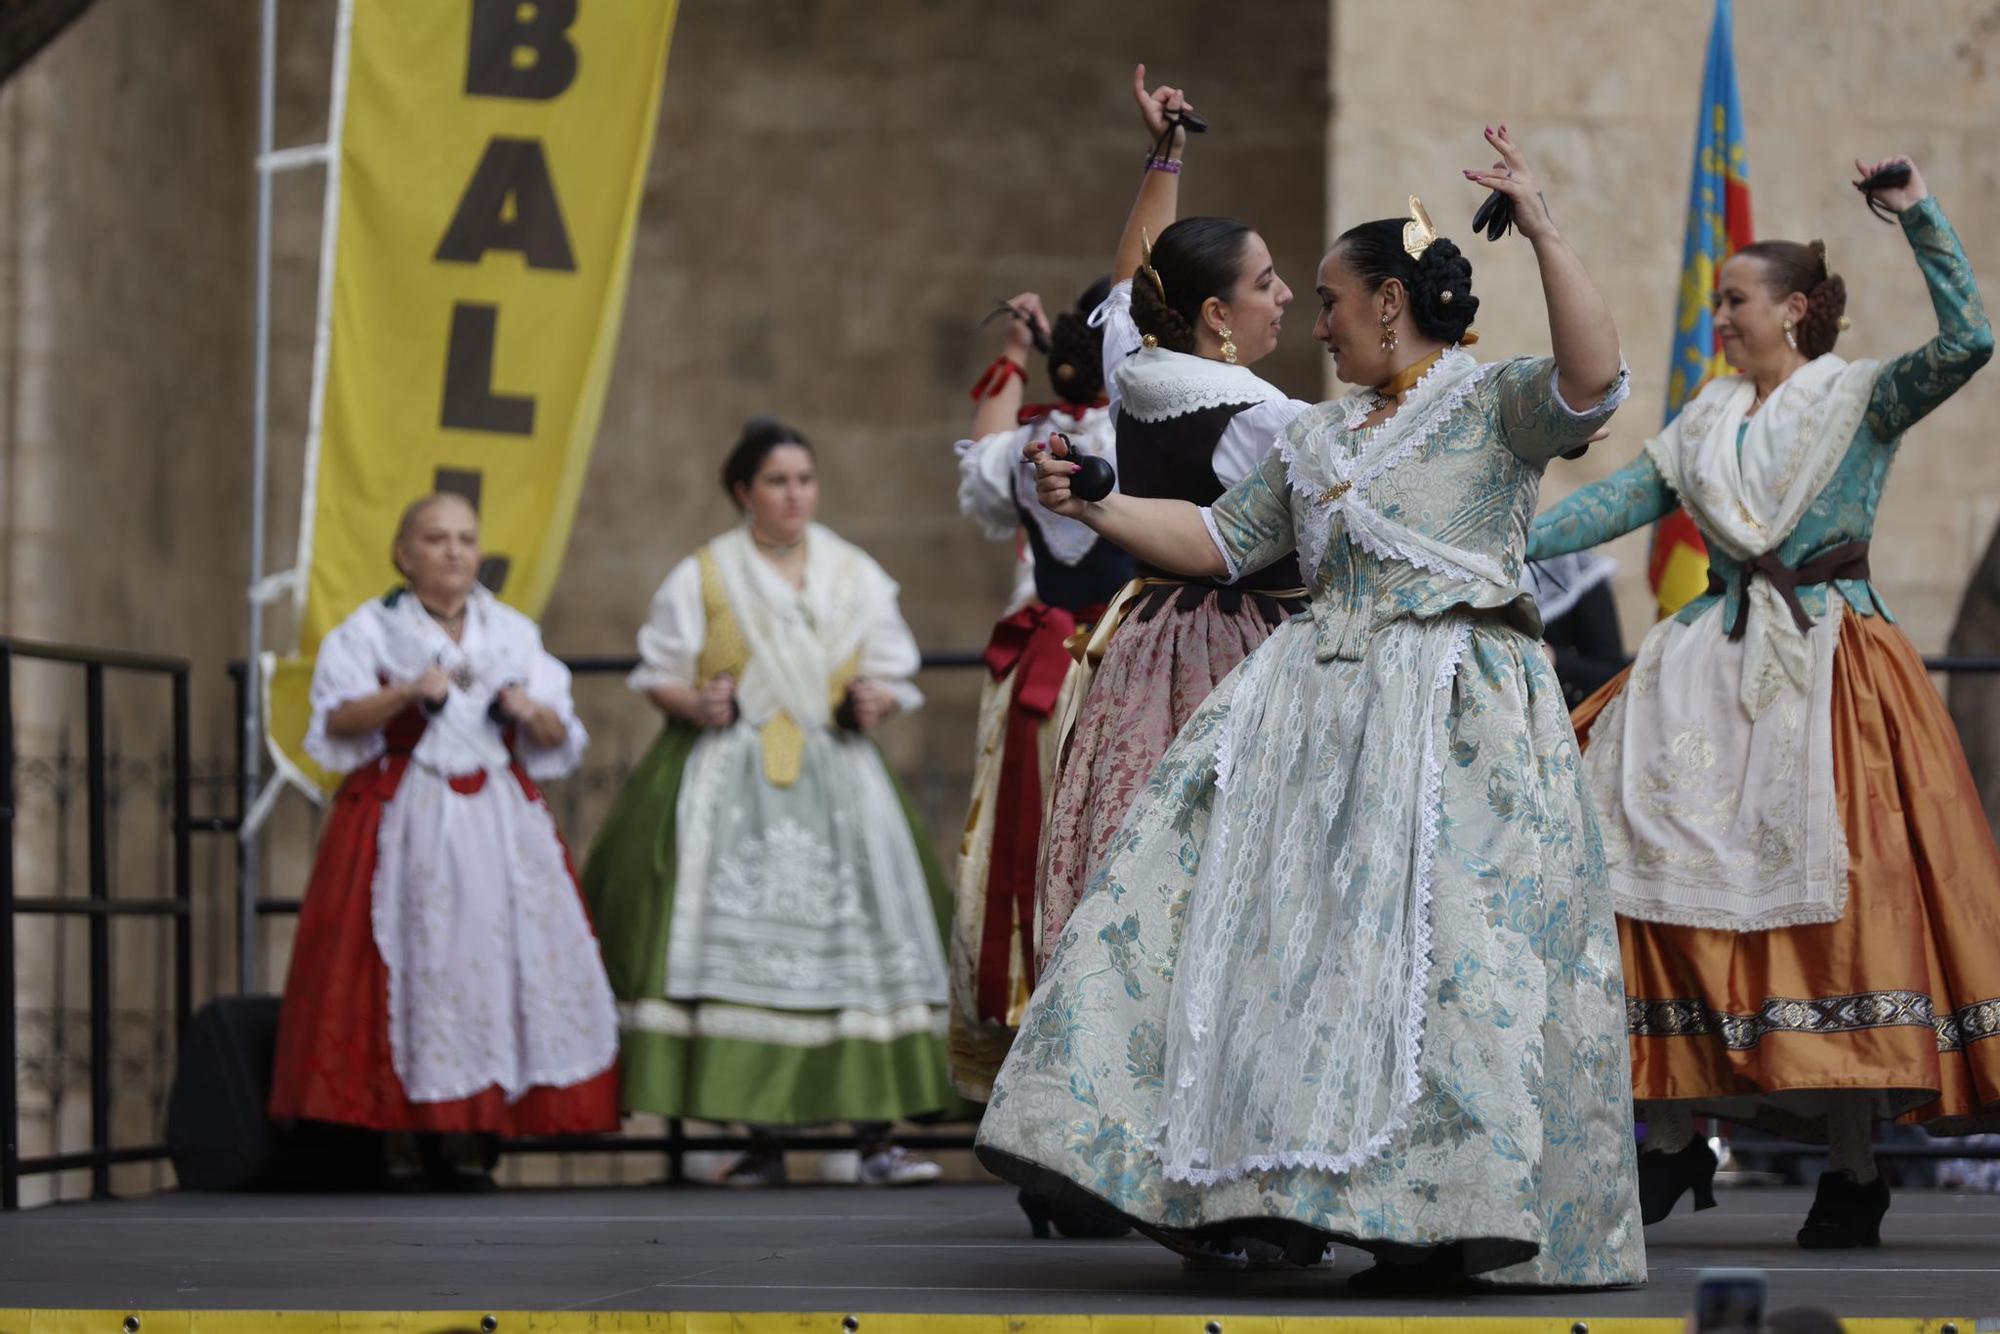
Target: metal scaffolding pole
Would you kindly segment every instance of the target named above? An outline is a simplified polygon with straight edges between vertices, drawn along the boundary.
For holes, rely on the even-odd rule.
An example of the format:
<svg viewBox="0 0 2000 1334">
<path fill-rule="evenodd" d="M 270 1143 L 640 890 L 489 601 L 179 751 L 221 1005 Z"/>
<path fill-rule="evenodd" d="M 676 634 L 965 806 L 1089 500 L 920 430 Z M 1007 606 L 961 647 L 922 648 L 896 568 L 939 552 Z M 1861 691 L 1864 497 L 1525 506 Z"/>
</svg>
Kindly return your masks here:
<svg viewBox="0 0 2000 1334">
<path fill-rule="evenodd" d="M 238 814 L 247 813 L 258 793 L 263 749 L 263 692 L 260 666 L 264 631 L 263 621 L 268 467 L 273 173 L 269 161 L 274 143 L 277 0 L 261 0 L 257 148 L 254 345 L 250 543 L 247 600 L 247 687 L 242 695 L 243 761 L 239 782 Z M 246 994 L 256 990 L 257 918 L 256 905 L 260 892 L 261 830 L 244 828 L 238 839 L 238 990 Z"/>
</svg>

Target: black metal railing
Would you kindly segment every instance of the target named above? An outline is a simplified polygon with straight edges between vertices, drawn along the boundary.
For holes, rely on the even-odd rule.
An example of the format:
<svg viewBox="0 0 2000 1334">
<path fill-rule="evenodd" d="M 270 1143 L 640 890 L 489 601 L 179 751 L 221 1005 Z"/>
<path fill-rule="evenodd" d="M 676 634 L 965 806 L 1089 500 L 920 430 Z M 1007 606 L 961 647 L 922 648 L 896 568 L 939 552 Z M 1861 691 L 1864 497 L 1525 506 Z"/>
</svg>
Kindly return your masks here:
<svg viewBox="0 0 2000 1334">
<path fill-rule="evenodd" d="M 192 864 L 189 815 L 190 781 L 189 663 L 180 659 L 0 638 L 0 1208 L 18 1208 L 21 1177 L 87 1168 L 93 1198 L 109 1197 L 113 1165 L 162 1159 L 168 1154 L 162 1142 L 115 1148 L 112 1143 L 113 1039 L 111 928 L 116 918 L 169 919 L 172 927 L 172 1013 L 176 1035 L 184 1027 L 192 1007 Z M 21 1155 L 15 922 L 26 915 L 84 919 L 88 936 L 90 1148 L 27 1158 Z M 80 668 L 84 678 L 88 895 L 17 895 L 14 876 L 17 828 L 14 665 L 23 658 Z M 171 690 L 172 846 L 168 897 L 130 898 L 112 896 L 106 677 L 109 672 L 166 677 Z"/>
</svg>

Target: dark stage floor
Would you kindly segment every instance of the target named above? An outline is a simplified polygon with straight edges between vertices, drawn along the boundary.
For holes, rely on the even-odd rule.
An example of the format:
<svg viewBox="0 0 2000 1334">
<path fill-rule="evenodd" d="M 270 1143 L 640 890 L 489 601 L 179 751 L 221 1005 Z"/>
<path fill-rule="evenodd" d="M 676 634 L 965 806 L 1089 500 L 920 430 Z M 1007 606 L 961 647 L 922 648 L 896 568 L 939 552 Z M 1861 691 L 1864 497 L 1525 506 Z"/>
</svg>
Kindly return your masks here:
<svg viewBox="0 0 2000 1334">
<path fill-rule="evenodd" d="M 1348 1296 L 1341 1282 L 1367 1259 L 1344 1251 L 1334 1273 L 1185 1275 L 1174 1256 L 1145 1241 L 1033 1243 L 1006 1188 L 954 1185 L 893 1191 L 818 1186 L 749 1194 L 707 1189 L 515 1190 L 477 1197 L 169 1195 L 125 1202 L 65 1205 L 0 1216 L 0 1308 L 121 1308 L 143 1310 L 403 1310 L 847 1312 L 1049 1315 L 1558 1317 L 1591 1320 L 1680 1314 L 1697 1269 L 1746 1264 L 1770 1270 L 1775 1305 L 1818 1301 L 1847 1316 L 2000 1318 L 2000 1197 L 1910 1191 L 1896 1197 L 1880 1251 L 1812 1254 L 1789 1244 L 1809 1199 L 1798 1189 L 1744 1189 L 1727 1192 L 1718 1211 L 1678 1215 L 1649 1232 L 1652 1282 L 1642 1290 L 1385 1301 Z"/>
</svg>

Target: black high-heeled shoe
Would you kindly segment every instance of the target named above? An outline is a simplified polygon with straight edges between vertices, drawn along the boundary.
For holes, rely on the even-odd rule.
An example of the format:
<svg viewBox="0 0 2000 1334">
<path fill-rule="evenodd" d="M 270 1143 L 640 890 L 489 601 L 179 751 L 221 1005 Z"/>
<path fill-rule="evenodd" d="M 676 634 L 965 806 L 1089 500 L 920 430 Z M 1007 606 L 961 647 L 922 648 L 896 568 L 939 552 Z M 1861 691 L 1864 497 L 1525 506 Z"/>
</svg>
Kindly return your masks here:
<svg viewBox="0 0 2000 1334">
<path fill-rule="evenodd" d="M 1063 1237 L 1071 1239 L 1113 1239 L 1126 1236 L 1132 1228 L 1107 1211 L 1090 1211 L 1056 1205 L 1046 1198 L 1024 1189 L 1017 1193 L 1017 1202 L 1028 1219 L 1033 1237 L 1038 1240 L 1048 1240 L 1051 1235 L 1051 1227 Z"/>
<path fill-rule="evenodd" d="M 1681 1150 L 1671 1153 L 1655 1150 L 1641 1152 L 1638 1159 L 1642 1225 L 1651 1225 L 1667 1218 L 1685 1192 L 1693 1191 L 1695 1212 L 1715 1207 L 1713 1180 L 1718 1163 L 1715 1155 L 1704 1140 L 1696 1138 Z"/>
<path fill-rule="evenodd" d="M 1455 1242 L 1436 1246 L 1416 1262 L 1399 1264 L 1379 1257 L 1373 1266 L 1350 1277 L 1346 1286 L 1355 1292 L 1388 1295 L 1458 1293 L 1474 1287 L 1474 1281 L 1467 1273 L 1467 1250 L 1464 1242 Z"/>
<path fill-rule="evenodd" d="M 1805 1223 L 1797 1235 L 1798 1246 L 1807 1249 L 1843 1249 L 1880 1246 L 1880 1226 L 1890 1204 L 1890 1193 L 1885 1180 L 1880 1177 L 1863 1185 L 1850 1170 L 1823 1172 L 1819 1178 L 1816 1196 Z"/>
</svg>

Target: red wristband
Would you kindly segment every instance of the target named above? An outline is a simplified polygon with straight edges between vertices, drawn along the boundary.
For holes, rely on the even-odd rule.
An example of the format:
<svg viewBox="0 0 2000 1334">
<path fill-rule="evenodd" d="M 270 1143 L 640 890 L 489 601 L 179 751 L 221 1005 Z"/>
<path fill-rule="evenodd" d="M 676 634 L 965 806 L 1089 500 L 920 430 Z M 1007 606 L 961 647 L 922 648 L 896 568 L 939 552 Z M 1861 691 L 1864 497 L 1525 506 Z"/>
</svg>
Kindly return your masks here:
<svg viewBox="0 0 2000 1334">
<path fill-rule="evenodd" d="M 970 396 L 974 402 L 981 402 L 996 395 L 1004 389 L 1010 377 L 1017 377 L 1026 383 L 1026 372 L 1022 364 L 1002 354 L 989 365 L 972 389 Z"/>
</svg>

